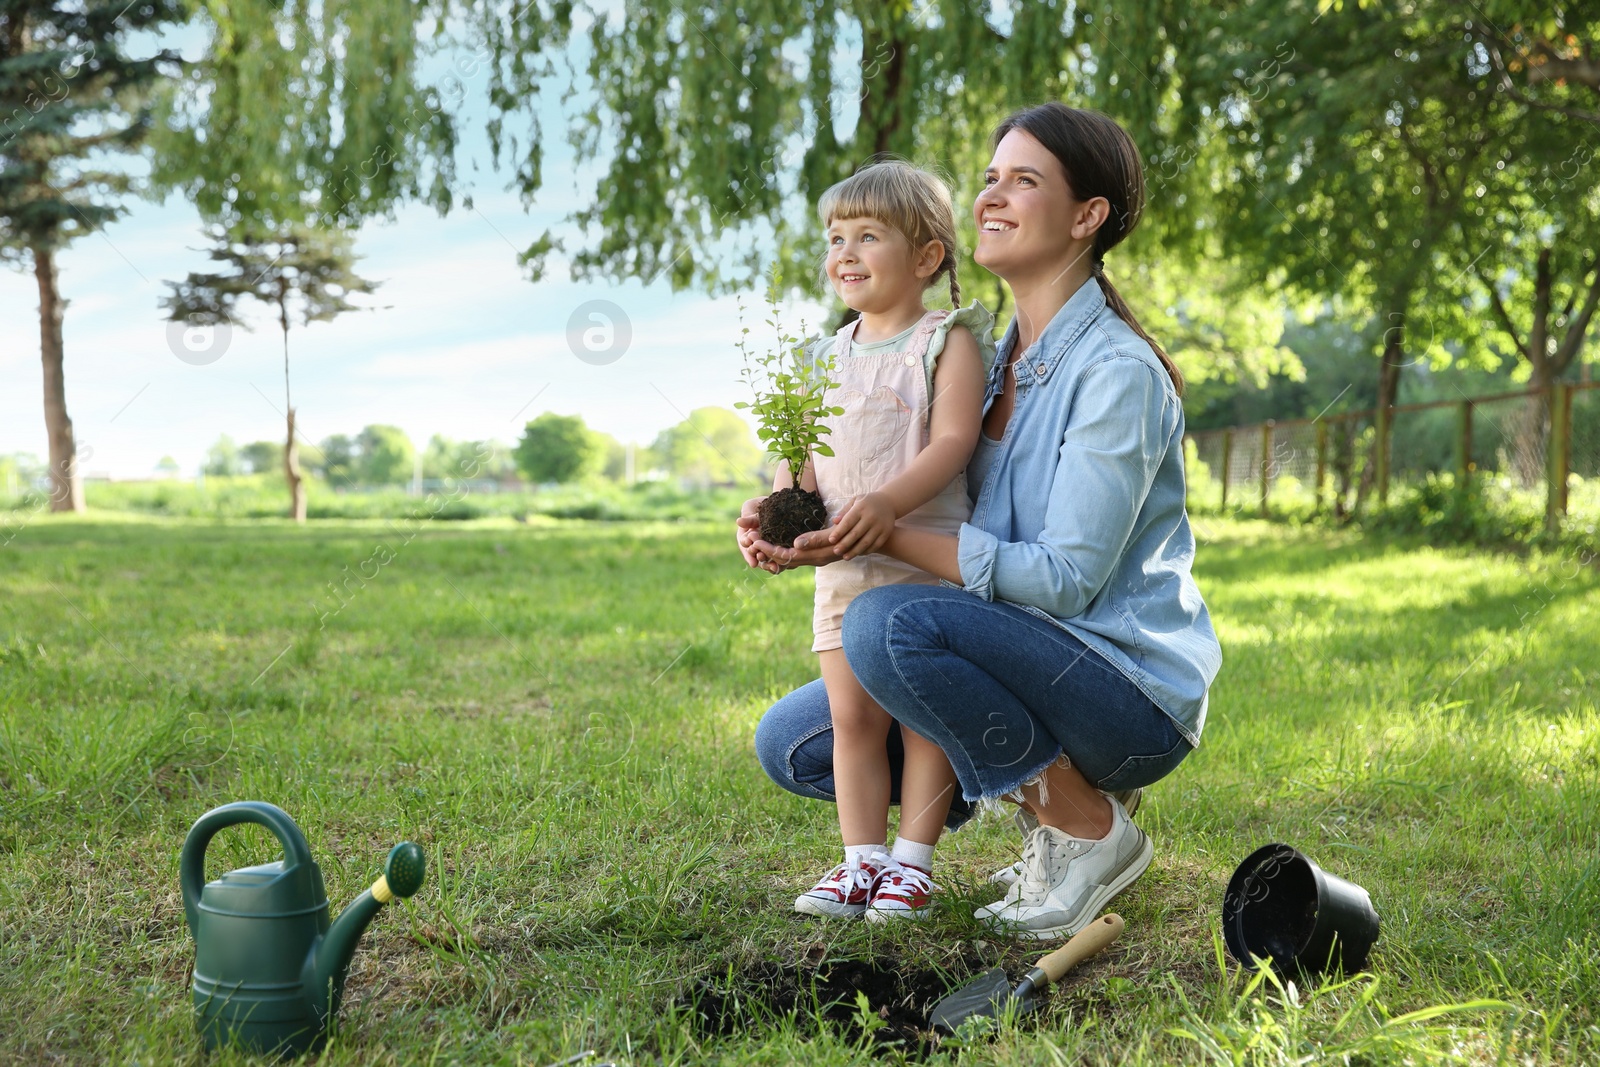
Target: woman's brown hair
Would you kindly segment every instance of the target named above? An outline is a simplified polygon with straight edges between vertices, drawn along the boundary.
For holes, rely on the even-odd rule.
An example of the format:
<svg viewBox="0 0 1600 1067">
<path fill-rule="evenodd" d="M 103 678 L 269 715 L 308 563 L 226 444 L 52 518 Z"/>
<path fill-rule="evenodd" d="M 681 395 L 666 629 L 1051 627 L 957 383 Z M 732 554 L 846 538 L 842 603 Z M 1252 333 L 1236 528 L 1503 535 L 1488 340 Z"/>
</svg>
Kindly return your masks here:
<svg viewBox="0 0 1600 1067">
<path fill-rule="evenodd" d="M 1104 272 L 1104 255 L 1133 231 L 1141 216 L 1146 196 L 1142 160 L 1136 145 L 1123 127 L 1107 115 L 1093 110 L 1072 108 L 1055 101 L 1015 111 L 996 128 L 992 141 L 995 146 L 1013 129 L 1021 129 L 1041 143 L 1061 163 L 1072 195 L 1081 202 L 1102 196 L 1109 204 L 1109 215 L 1096 233 L 1092 251 L 1092 271 L 1113 311 L 1150 345 L 1170 376 L 1178 396 L 1185 392 L 1182 374 L 1160 344 L 1142 326 Z"/>
</svg>

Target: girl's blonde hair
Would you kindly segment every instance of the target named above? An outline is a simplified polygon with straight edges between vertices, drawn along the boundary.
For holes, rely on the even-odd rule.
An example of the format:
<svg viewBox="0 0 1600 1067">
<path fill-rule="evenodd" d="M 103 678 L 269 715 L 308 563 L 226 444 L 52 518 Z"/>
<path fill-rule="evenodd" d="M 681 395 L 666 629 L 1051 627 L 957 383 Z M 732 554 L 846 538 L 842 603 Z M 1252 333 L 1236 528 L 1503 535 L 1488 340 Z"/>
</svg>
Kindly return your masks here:
<svg viewBox="0 0 1600 1067">
<path fill-rule="evenodd" d="M 943 244 L 944 258 L 926 281 L 925 288 L 936 284 L 941 276 L 947 275 L 952 306 L 960 307 L 960 289 L 956 273 L 956 224 L 952 199 L 948 186 L 938 176 L 899 160 L 888 160 L 867 165 L 846 179 L 828 188 L 819 201 L 818 210 L 824 229 L 837 219 L 868 218 L 879 220 L 905 237 L 915 252 L 934 239 Z"/>
</svg>

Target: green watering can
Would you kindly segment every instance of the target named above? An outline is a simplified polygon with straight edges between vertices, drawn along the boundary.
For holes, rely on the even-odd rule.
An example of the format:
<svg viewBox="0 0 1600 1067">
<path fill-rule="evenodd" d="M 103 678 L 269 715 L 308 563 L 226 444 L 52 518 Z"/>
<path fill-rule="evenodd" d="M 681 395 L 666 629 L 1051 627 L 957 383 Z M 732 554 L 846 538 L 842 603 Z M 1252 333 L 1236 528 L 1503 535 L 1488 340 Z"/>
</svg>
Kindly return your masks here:
<svg viewBox="0 0 1600 1067">
<path fill-rule="evenodd" d="M 402 841 L 388 854 L 383 875 L 345 910 L 331 927 L 323 878 L 302 832 L 284 811 L 266 802 L 242 801 L 215 808 L 199 818 L 190 829 L 181 854 L 180 881 L 187 922 L 197 947 L 192 987 L 197 1026 L 208 1050 L 236 1043 L 248 1051 L 296 1055 L 322 1045 L 328 1023 L 338 1011 L 348 967 L 360 935 L 385 902 L 417 892 L 425 877 L 425 857 L 418 845 Z M 256 823 L 269 829 L 283 846 L 283 860 L 231 871 L 204 886 L 204 856 L 216 832 L 241 823 Z"/>
</svg>

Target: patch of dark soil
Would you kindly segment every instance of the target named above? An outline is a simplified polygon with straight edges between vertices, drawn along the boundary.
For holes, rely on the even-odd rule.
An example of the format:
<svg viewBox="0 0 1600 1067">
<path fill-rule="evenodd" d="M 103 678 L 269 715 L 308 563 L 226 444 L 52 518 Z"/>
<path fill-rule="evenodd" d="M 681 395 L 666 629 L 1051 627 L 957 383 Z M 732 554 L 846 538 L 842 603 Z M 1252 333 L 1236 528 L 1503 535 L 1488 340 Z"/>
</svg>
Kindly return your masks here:
<svg viewBox="0 0 1600 1067">
<path fill-rule="evenodd" d="M 700 980 L 678 998 L 692 1012 L 695 1028 L 705 1035 L 728 1036 L 792 1015 L 803 1031 L 810 1019 L 824 1018 L 850 1039 L 859 1040 L 870 1030 L 870 1040 L 883 1051 L 898 1047 L 914 1059 L 928 1054 L 935 1041 L 927 1020 L 932 1007 L 961 982 L 938 970 L 900 969 L 890 960 L 834 960 L 819 965 L 763 963 L 729 979 Z M 865 1020 L 857 996 L 863 993 L 880 1026 Z"/>
<path fill-rule="evenodd" d="M 758 508 L 760 538 L 779 547 L 791 547 L 795 539 L 802 534 L 822 529 L 827 523 L 826 507 L 821 497 L 810 491 L 791 487 L 779 490 L 768 496 Z"/>
</svg>

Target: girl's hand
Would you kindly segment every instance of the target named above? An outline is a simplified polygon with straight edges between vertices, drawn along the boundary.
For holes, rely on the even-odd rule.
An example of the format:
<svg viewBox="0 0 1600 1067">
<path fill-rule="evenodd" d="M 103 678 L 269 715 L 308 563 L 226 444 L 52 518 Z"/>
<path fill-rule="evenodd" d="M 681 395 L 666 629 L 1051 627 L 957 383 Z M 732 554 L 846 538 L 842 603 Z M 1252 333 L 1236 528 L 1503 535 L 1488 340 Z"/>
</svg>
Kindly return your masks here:
<svg viewBox="0 0 1600 1067">
<path fill-rule="evenodd" d="M 776 574 L 776 569 L 769 565 L 772 561 L 765 555 L 754 547 L 759 541 L 759 524 L 758 511 L 765 497 L 747 499 L 742 506 L 741 513 L 736 522 L 736 542 L 748 566 L 753 567 L 761 567 Z"/>
<path fill-rule="evenodd" d="M 841 557 L 847 559 L 877 551 L 888 539 L 894 528 L 897 517 L 892 503 L 886 495 L 880 492 L 863 494 L 852 500 L 829 533 L 829 539 Z"/>
<path fill-rule="evenodd" d="M 829 530 L 823 530 L 802 534 L 791 549 L 777 546 L 758 539 L 752 547 L 772 562 L 768 569 L 774 573 L 800 566 L 823 566 L 837 561 L 839 557 L 835 547 L 829 540 Z"/>
</svg>

